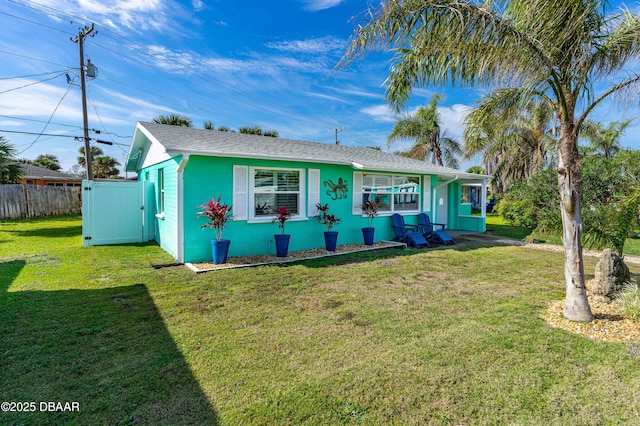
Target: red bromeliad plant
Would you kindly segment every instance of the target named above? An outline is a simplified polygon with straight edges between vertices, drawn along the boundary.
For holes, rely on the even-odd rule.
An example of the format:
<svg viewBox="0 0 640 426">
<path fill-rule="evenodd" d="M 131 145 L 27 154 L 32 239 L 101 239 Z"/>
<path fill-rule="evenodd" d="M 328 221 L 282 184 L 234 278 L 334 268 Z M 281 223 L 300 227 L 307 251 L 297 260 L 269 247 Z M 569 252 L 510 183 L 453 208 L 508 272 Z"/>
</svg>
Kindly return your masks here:
<svg viewBox="0 0 640 426">
<path fill-rule="evenodd" d="M 332 214 L 328 214 L 329 207 L 328 203 L 323 205 L 319 204 L 315 204 L 319 214 L 317 218 L 319 222 L 327 226 L 327 230 L 330 232 L 333 226 L 341 222 L 341 219 Z"/>
<path fill-rule="evenodd" d="M 211 220 L 201 227 L 201 229 L 209 227 L 214 228 L 215 234 L 218 241 L 222 240 L 222 233 L 227 221 L 231 219 L 231 212 L 232 206 L 228 206 L 227 204 L 220 201 L 220 196 L 216 199 L 214 198 L 206 203 L 198 207 L 202 210 L 198 214 Z"/>
<path fill-rule="evenodd" d="M 378 209 L 375 203 L 369 200 L 367 200 L 367 201 L 363 203 L 361 207 L 362 213 L 366 215 L 368 219 L 368 227 L 372 227 L 374 217 L 378 214 Z"/>
<path fill-rule="evenodd" d="M 285 222 L 291 219 L 291 214 L 288 210 L 287 206 L 282 206 L 277 209 L 278 217 L 274 218 L 272 222 L 273 223 L 279 222 L 278 227 L 282 229 L 282 233 L 284 236 L 285 226 Z"/>
</svg>

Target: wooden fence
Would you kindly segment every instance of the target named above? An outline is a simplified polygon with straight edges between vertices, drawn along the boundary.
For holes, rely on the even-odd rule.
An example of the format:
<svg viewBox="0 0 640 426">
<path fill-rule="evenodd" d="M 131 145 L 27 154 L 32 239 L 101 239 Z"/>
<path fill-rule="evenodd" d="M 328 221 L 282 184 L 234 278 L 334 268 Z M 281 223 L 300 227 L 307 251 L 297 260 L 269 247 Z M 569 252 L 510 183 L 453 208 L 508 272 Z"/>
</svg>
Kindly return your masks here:
<svg viewBox="0 0 640 426">
<path fill-rule="evenodd" d="M 0 219 L 7 219 L 30 218 L 44 216 L 54 216 L 81 213 L 81 187 L 60 187 L 16 184 L 5 184 L 0 186 Z"/>
</svg>

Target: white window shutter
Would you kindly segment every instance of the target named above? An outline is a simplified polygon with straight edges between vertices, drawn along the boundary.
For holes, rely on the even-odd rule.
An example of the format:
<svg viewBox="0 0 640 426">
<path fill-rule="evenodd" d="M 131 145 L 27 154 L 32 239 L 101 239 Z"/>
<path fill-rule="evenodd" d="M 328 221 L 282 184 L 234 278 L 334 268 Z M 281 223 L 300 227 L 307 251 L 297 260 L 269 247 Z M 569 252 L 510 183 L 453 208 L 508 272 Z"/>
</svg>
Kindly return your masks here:
<svg viewBox="0 0 640 426">
<path fill-rule="evenodd" d="M 353 172 L 352 198 L 352 214 L 362 214 L 362 193 L 363 195 L 362 189 L 363 173 L 359 172 Z"/>
<path fill-rule="evenodd" d="M 320 169 L 308 169 L 308 203 L 307 214 L 309 217 L 318 215 L 316 206 L 320 201 Z"/>
<path fill-rule="evenodd" d="M 431 176 L 423 176 L 423 185 L 424 189 L 423 194 L 424 194 L 423 199 L 423 212 L 430 212 L 431 208 L 431 200 L 432 196 L 431 183 Z"/>
<path fill-rule="evenodd" d="M 237 165 L 233 167 L 233 201 L 232 199 L 233 207 L 233 220 L 248 220 L 248 166 L 237 166 Z"/>
</svg>

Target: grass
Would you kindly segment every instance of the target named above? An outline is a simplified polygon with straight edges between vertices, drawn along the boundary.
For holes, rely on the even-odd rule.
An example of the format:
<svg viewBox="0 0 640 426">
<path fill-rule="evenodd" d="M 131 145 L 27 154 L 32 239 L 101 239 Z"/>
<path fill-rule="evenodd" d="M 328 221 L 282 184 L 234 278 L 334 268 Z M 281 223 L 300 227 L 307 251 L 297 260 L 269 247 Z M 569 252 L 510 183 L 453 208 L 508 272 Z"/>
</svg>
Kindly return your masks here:
<svg viewBox="0 0 640 426">
<path fill-rule="evenodd" d="M 487 213 L 486 222 L 488 231 L 495 235 L 512 238 L 523 239 L 527 237 L 531 234 L 531 230 L 523 227 L 513 226 L 509 224 L 506 220 L 496 213 Z M 637 236 L 640 230 L 637 229 L 635 237 L 628 238 L 625 243 L 624 250 L 624 254 L 631 255 L 640 256 L 640 238 Z M 538 241 L 560 245 L 562 244 L 562 238 L 558 235 L 542 235 L 535 239 Z"/>
<path fill-rule="evenodd" d="M 79 401 L 80 413 L 0 413 L 0 424 L 122 425 L 137 424 L 309 424 L 430 424 L 435 425 L 458 424 L 638 424 L 640 420 L 640 346 L 592 341 L 548 326 L 539 316 L 549 300 L 563 298 L 562 255 L 514 247 L 469 245 L 429 251 L 397 250 L 343 256 L 294 264 L 222 271 L 196 275 L 182 267 L 154 269 L 150 265 L 172 262 L 172 258 L 152 244 L 81 248 L 79 217 L 0 222 L 0 389 L 4 401 Z M 591 274 L 596 263 L 587 259 L 587 272 Z"/>
</svg>

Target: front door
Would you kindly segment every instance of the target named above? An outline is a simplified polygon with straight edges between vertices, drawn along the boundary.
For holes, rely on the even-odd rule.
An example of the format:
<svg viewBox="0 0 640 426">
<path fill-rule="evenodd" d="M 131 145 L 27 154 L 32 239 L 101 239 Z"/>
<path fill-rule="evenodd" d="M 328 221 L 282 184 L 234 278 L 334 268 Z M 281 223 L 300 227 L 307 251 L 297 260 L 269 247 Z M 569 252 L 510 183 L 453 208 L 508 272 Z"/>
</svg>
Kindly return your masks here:
<svg viewBox="0 0 640 426">
<path fill-rule="evenodd" d="M 438 188 L 437 192 L 436 205 L 436 218 L 433 222 L 444 224 L 447 229 L 448 227 L 448 186 Z"/>
</svg>

